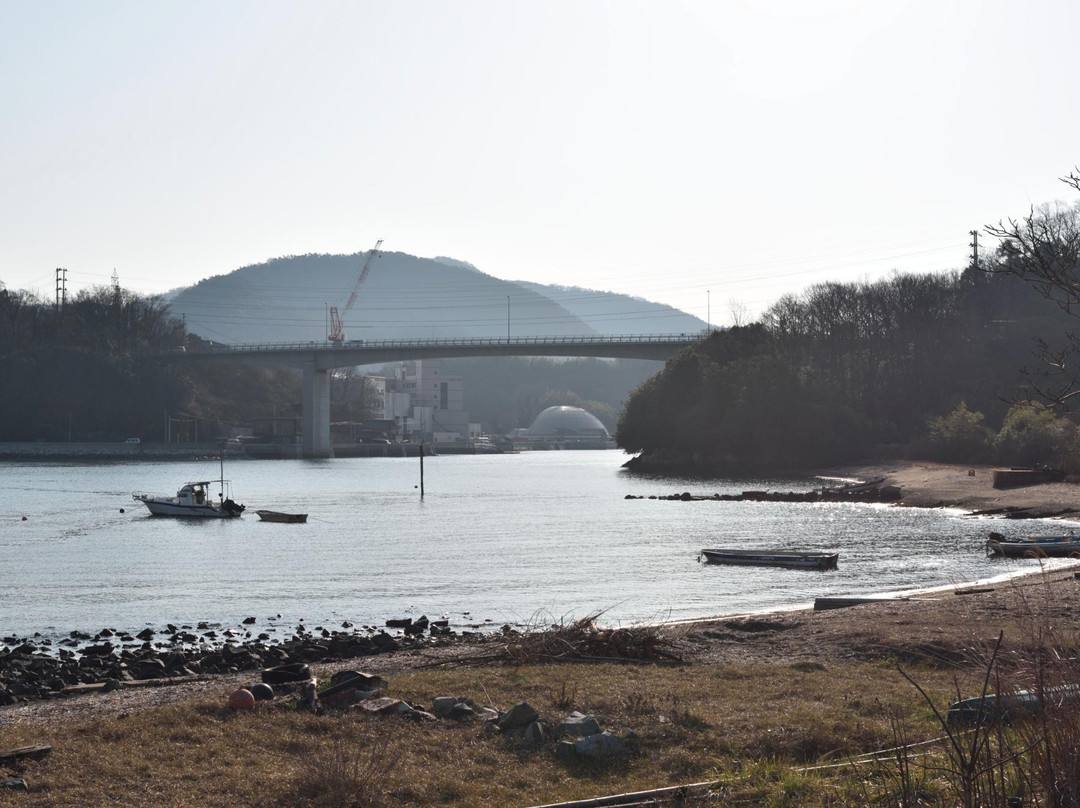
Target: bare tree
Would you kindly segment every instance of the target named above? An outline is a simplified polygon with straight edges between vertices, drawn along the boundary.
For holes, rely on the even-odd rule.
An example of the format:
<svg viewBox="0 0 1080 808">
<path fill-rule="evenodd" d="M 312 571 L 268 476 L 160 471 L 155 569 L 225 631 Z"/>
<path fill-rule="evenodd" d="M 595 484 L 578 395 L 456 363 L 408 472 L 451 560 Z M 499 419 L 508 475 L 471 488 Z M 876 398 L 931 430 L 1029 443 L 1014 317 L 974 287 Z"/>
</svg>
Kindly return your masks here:
<svg viewBox="0 0 1080 808">
<path fill-rule="evenodd" d="M 1000 240 L 997 258 L 986 267 L 986 271 L 1011 275 L 1024 281 L 1044 297 L 1056 303 L 1069 314 L 1080 317 L 1080 201 L 1070 206 L 1060 203 L 1032 206 L 1026 218 L 1002 220 L 984 228 L 985 233 Z M 1069 333 L 1064 345 L 1054 346 L 1037 337 L 1035 354 L 1039 363 L 1034 370 L 1024 370 L 1031 382 L 1033 395 L 1053 405 L 1065 405 L 1080 392 L 1080 336 Z M 1080 166 L 1060 180 L 1075 190 L 1080 191 Z"/>
</svg>

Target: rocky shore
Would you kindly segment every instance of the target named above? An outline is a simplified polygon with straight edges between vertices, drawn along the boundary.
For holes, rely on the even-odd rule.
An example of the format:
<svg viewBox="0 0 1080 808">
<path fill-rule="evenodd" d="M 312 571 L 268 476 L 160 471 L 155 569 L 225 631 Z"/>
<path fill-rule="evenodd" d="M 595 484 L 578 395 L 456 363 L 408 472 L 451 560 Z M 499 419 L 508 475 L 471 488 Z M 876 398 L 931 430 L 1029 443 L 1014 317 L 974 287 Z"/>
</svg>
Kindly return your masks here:
<svg viewBox="0 0 1080 808">
<path fill-rule="evenodd" d="M 430 620 L 426 617 L 388 621 L 385 627 L 343 625 L 333 630 L 318 625 L 309 631 L 302 623 L 291 636 L 279 641 L 266 631 L 257 632 L 256 617 L 246 618 L 241 626 L 225 628 L 204 623 L 193 626 L 168 626 L 160 631 L 147 628 L 136 634 L 105 628 L 93 635 L 76 631 L 57 643 L 38 637 L 3 636 L 0 651 L 0 707 L 31 700 L 55 698 L 81 693 L 157 685 L 170 681 L 190 681 L 202 677 L 227 675 L 286 665 L 337 662 L 399 651 L 414 652 L 443 648 L 456 643 L 480 641 L 479 632 L 451 630 L 446 619 Z"/>
</svg>

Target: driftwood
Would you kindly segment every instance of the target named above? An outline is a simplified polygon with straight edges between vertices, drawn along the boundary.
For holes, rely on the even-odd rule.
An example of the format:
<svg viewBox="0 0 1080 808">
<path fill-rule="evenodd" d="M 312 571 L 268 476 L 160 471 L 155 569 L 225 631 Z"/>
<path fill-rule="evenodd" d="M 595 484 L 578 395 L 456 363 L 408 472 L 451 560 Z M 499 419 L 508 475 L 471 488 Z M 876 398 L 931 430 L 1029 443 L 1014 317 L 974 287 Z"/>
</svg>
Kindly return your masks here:
<svg viewBox="0 0 1080 808">
<path fill-rule="evenodd" d="M 51 753 L 52 749 L 51 745 L 32 745 L 13 749 L 6 751 L 0 752 L 0 764 L 9 764 L 17 762 L 24 759 L 39 760 L 45 757 Z"/>
<path fill-rule="evenodd" d="M 535 806 L 535 808 L 600 808 L 604 806 L 656 805 L 660 800 L 673 800 L 680 804 L 689 796 L 697 792 L 706 791 L 722 783 L 722 781 L 708 781 L 696 783 L 607 796 L 595 798 Z"/>
<path fill-rule="evenodd" d="M 194 674 L 157 679 L 125 680 L 110 680 L 98 682 L 77 684 L 64 687 L 61 692 L 66 695 L 74 695 L 105 690 L 108 691 L 111 682 L 114 689 L 140 687 L 162 687 L 200 681 L 208 681 L 209 677 L 205 675 Z"/>
</svg>

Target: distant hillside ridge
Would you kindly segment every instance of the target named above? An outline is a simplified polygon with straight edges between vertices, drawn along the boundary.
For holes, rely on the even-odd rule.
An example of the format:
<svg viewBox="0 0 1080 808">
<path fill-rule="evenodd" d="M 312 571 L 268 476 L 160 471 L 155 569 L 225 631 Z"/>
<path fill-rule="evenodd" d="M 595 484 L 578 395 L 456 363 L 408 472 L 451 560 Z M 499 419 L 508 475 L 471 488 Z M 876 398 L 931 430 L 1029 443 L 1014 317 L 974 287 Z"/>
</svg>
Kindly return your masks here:
<svg viewBox="0 0 1080 808">
<path fill-rule="evenodd" d="M 556 285 L 547 285 L 524 281 L 515 281 L 517 285 L 545 296 L 563 307 L 586 322 L 599 333 L 606 336 L 624 335 L 677 334 L 689 334 L 704 333 L 707 329 L 707 323 L 699 318 L 667 305 L 655 303 L 642 298 L 613 292 L 605 292 L 576 287 Z"/>
<path fill-rule="evenodd" d="M 449 258 L 426 259 L 398 252 L 381 251 L 373 259 L 365 283 L 356 285 L 368 252 L 345 255 L 313 254 L 276 258 L 204 280 L 165 297 L 174 315 L 183 317 L 189 332 L 209 340 L 233 344 L 324 341 L 329 330 L 329 307 L 337 306 L 345 324 L 347 340 L 490 338 L 634 334 L 689 333 L 705 329 L 705 322 L 667 306 L 614 293 L 500 280 L 467 263 Z M 358 292 L 352 309 L 344 310 L 352 290 Z"/>
</svg>

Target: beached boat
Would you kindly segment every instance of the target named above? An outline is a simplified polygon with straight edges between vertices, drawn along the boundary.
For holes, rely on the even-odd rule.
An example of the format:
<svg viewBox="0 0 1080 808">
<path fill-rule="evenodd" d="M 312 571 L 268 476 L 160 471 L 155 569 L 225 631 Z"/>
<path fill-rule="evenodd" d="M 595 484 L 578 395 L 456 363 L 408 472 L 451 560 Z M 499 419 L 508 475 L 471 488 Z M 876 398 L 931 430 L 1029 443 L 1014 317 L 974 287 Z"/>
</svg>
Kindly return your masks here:
<svg viewBox="0 0 1080 808">
<path fill-rule="evenodd" d="M 811 551 L 781 551 L 724 549 L 702 549 L 699 556 L 709 563 L 741 565 L 774 566 L 802 569 L 836 569 L 839 553 Z"/>
<path fill-rule="evenodd" d="M 986 544 L 987 555 L 993 556 L 1032 558 L 1043 557 L 1060 557 L 1065 556 L 1080 557 L 1080 535 L 1074 534 L 1031 536 L 1010 539 L 999 533 L 992 532 Z"/>
<path fill-rule="evenodd" d="M 219 478 L 215 480 L 187 482 L 177 492 L 176 496 L 171 496 L 136 492 L 131 493 L 133 500 L 143 503 L 154 516 L 210 518 L 237 518 L 244 512 L 245 506 L 235 502 L 226 493 L 231 483 L 223 477 L 224 443 L 222 443 L 219 470 Z M 219 493 L 219 498 L 216 503 L 209 488 L 216 483 Z"/>
<path fill-rule="evenodd" d="M 304 513 L 287 513 L 262 509 L 254 511 L 262 521 L 282 523 L 302 523 L 306 522 L 308 514 Z"/>
<path fill-rule="evenodd" d="M 844 482 L 839 485 L 823 486 L 820 490 L 821 494 L 849 495 L 868 491 L 882 487 L 885 482 L 886 477 L 878 477 L 873 479 L 865 481 L 856 481 Z"/>
</svg>

